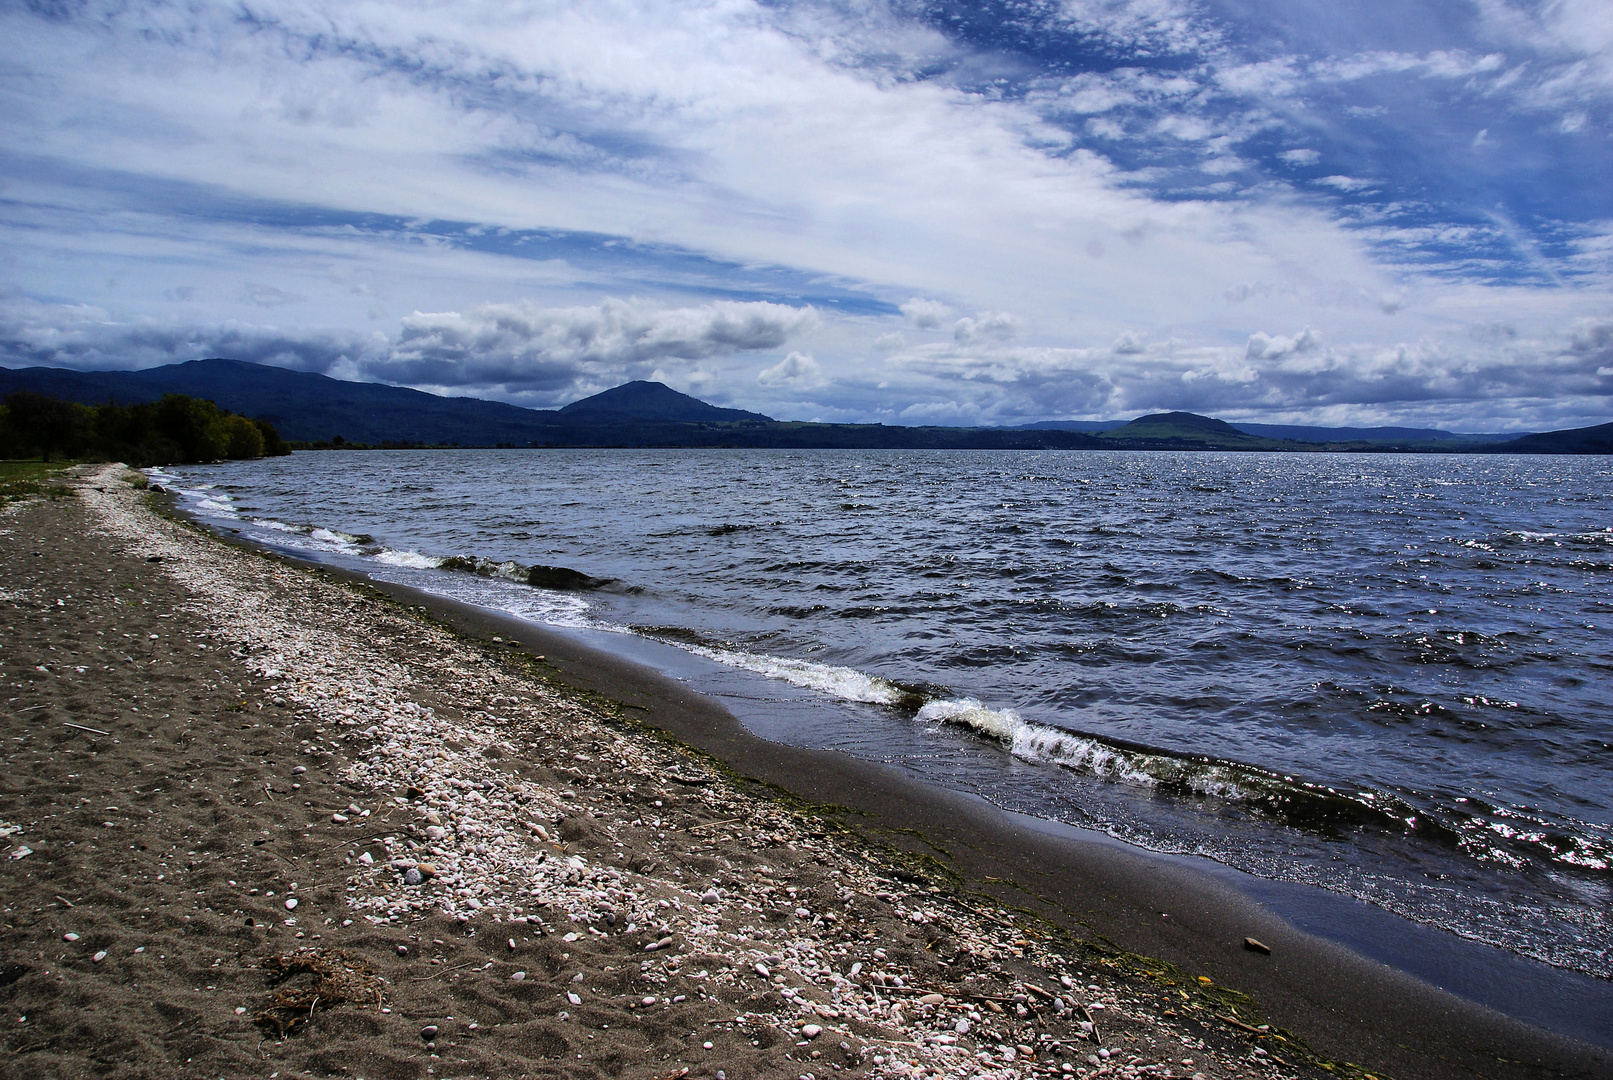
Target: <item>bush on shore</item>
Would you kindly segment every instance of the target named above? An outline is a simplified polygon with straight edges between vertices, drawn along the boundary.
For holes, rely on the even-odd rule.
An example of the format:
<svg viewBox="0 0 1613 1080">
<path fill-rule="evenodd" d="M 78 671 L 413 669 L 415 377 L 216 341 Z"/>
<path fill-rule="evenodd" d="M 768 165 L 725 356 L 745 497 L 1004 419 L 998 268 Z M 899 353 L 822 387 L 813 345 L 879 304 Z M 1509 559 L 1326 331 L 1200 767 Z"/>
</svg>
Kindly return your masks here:
<svg viewBox="0 0 1613 1080">
<path fill-rule="evenodd" d="M 145 466 L 283 455 L 290 452 L 272 425 L 219 409 L 212 401 L 176 394 L 165 395 L 160 401 L 132 405 L 108 404 L 88 406 L 21 390 L 8 395 L 0 406 L 0 457 L 37 456 L 48 462 L 52 456 L 120 460 L 135 466 Z"/>
</svg>

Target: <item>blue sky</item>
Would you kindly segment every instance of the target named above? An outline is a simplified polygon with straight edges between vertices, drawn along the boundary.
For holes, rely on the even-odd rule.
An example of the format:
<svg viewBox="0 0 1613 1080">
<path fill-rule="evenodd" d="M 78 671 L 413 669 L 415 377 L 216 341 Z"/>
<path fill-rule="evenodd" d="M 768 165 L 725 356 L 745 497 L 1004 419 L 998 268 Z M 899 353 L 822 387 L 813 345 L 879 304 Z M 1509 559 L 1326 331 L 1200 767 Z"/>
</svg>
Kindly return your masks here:
<svg viewBox="0 0 1613 1080">
<path fill-rule="evenodd" d="M 1613 24 L 1603 0 L 1393 2 L 1106 0 L 593 3 L 262 0 L 236 4 L 60 1 L 0 6 L 0 364 L 135 368 L 216 354 L 549 408 L 632 378 L 656 378 L 712 401 L 794 419 L 1003 424 L 1184 409 L 1247 421 L 1435 425 L 1462 430 L 1547 429 L 1613 420 Z"/>
</svg>

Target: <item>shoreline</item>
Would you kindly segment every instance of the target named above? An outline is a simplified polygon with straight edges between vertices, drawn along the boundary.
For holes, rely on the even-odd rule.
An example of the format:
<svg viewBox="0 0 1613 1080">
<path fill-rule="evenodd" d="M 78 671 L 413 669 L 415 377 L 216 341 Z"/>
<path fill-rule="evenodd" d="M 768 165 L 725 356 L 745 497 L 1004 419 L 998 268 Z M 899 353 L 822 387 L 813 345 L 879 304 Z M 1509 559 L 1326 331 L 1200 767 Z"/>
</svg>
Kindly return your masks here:
<svg viewBox="0 0 1613 1080">
<path fill-rule="evenodd" d="M 1020 829 L 996 809 L 839 755 L 763 743 L 716 702 L 640 667 L 489 612 L 270 555 L 158 516 L 114 469 L 76 479 L 76 497 L 12 505 L 0 517 L 10 558 L 0 561 L 8 756 L 0 803 L 8 840 L 0 1008 L 16 1011 L 4 1042 L 22 1076 L 268 1075 L 669 1077 L 916 1076 L 1322 1077 L 1317 1060 L 1332 1059 L 1336 1075 L 1507 1077 L 1610 1075 L 1608 1053 L 1507 1020 L 1300 933 L 1229 888 L 1146 857 Z M 1242 949 L 1243 935 L 1270 945 L 1267 957 Z"/>
<path fill-rule="evenodd" d="M 844 754 L 776 743 L 751 733 L 722 702 L 638 662 L 582 641 L 598 635 L 547 626 L 279 550 L 268 555 L 423 609 L 453 631 L 486 641 L 495 637 L 544 658 L 558 684 L 620 703 L 639 713 L 642 722 L 716 758 L 735 771 L 811 803 L 847 808 L 859 825 L 888 843 L 893 839 L 952 866 L 979 892 L 1132 955 L 1161 960 L 1252 996 L 1274 1024 L 1302 1034 L 1323 1057 L 1359 1061 L 1376 1053 L 1404 1059 L 1401 1076 L 1439 1076 L 1430 1059 L 1461 1060 L 1463 1044 L 1482 1031 L 1490 1048 L 1466 1051 L 1476 1061 L 1583 1058 L 1613 1075 L 1613 1055 L 1606 1046 L 1539 1026 L 1440 988 L 1415 974 L 1368 956 L 1338 938 L 1308 933 L 1237 883 L 1241 871 L 1141 849 L 1100 834 L 1007 812 L 980 798 L 935 786 L 901 771 Z M 1542 983 L 1557 975 L 1592 980 L 1495 949 L 1494 975 L 1539 967 Z M 192 520 L 171 500 L 174 513 L 223 541 L 255 552 L 267 550 Z M 1371 914 L 1432 936 L 1445 934 L 1373 908 Z M 1271 957 L 1243 948 L 1245 936 L 1275 947 Z M 1454 948 L 1493 948 L 1453 939 Z M 1295 883 L 1290 891 L 1321 891 Z"/>
</svg>

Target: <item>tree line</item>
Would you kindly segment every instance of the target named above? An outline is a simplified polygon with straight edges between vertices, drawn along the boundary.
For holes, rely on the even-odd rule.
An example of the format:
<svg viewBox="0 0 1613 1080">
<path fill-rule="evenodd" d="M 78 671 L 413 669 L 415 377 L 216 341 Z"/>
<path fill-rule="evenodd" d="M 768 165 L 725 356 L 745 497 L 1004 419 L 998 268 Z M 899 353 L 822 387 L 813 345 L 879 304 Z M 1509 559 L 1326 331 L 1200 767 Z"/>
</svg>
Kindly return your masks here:
<svg viewBox="0 0 1613 1080">
<path fill-rule="evenodd" d="M 169 393 L 159 401 L 127 405 L 110 402 L 92 407 L 21 390 L 6 396 L 0 404 L 0 458 L 39 457 L 48 462 L 53 455 L 66 458 L 116 460 L 135 466 L 145 466 L 284 455 L 290 452 L 271 423 L 220 410 L 213 401 Z"/>
</svg>

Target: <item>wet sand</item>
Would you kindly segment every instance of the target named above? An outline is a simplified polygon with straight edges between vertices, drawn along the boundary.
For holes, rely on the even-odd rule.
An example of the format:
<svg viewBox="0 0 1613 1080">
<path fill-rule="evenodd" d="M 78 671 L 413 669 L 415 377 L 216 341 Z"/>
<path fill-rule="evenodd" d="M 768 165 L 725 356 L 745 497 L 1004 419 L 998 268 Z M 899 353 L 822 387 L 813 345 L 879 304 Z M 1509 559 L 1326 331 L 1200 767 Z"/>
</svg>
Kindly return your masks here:
<svg viewBox="0 0 1613 1080">
<path fill-rule="evenodd" d="M 115 470 L 89 477 L 75 499 L 23 502 L 0 516 L 0 641 L 4 641 L 6 774 L 0 782 L 4 935 L 0 956 L 4 1073 L 22 1076 L 676 1076 L 924 1075 L 1323 1076 L 1319 1061 L 1401 1077 L 1609 1076 L 1607 1053 L 1522 1026 L 1296 931 L 1222 883 L 1136 852 L 1028 831 L 990 807 L 841 755 L 787 748 L 751 737 L 720 705 L 660 676 L 541 629 L 403 589 L 353 580 L 229 546 L 157 516 Z"/>
</svg>

